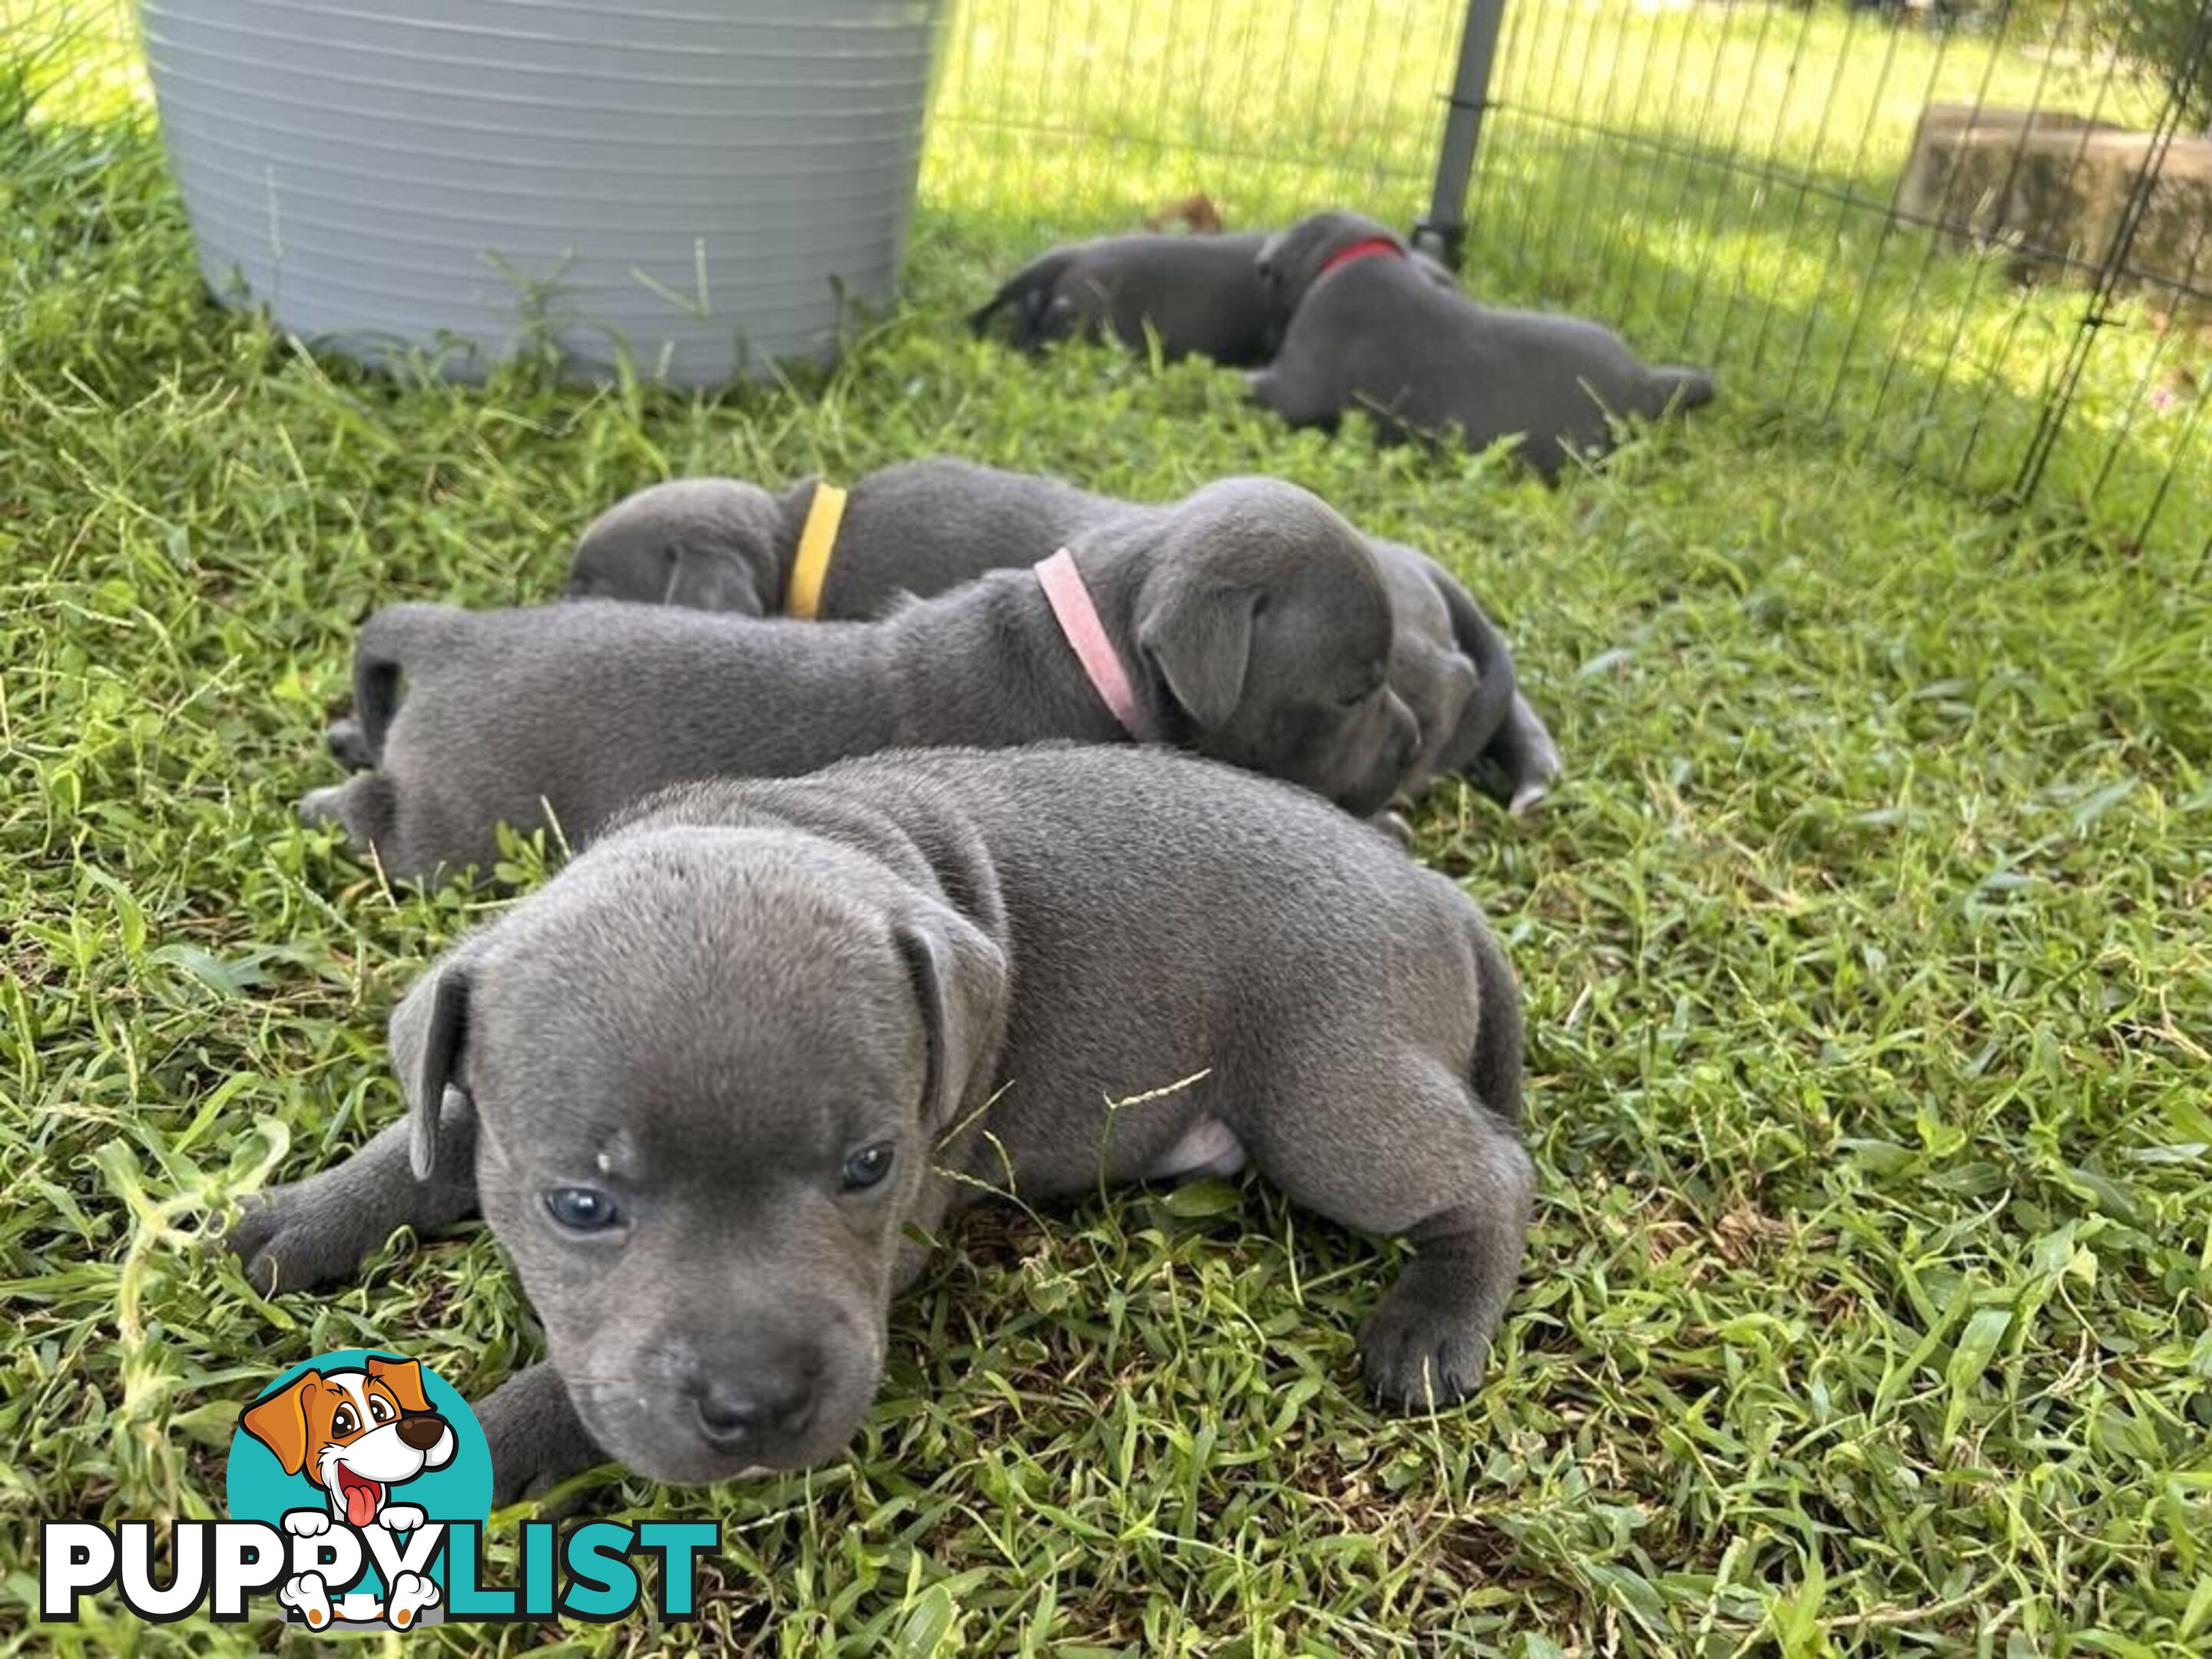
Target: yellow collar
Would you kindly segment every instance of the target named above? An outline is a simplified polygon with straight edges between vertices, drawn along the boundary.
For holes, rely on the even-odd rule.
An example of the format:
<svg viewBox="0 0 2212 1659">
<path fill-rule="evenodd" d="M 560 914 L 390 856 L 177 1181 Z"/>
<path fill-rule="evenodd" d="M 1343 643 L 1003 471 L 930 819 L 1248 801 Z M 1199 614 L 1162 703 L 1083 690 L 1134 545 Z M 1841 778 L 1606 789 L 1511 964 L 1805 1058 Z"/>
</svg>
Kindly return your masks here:
<svg viewBox="0 0 2212 1659">
<path fill-rule="evenodd" d="M 800 536 L 789 585 L 785 613 L 796 619 L 817 619 L 823 590 L 847 500 L 847 491 L 826 482 L 818 483 Z"/>
</svg>

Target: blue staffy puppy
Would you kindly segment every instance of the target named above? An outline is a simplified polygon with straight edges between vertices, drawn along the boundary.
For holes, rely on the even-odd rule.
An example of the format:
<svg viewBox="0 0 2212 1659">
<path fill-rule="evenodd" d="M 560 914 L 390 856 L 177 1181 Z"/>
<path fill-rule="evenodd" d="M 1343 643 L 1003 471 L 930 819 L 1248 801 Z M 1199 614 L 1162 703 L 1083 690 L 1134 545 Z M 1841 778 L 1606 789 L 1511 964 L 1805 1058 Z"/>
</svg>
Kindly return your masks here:
<svg viewBox="0 0 2212 1659">
<path fill-rule="evenodd" d="M 1036 569 L 1002 570 L 873 623 L 806 623 L 601 601 L 482 613 L 418 604 L 389 607 L 363 626 L 355 662 L 356 712 L 373 769 L 306 798 L 303 816 L 335 822 L 398 878 L 490 864 L 501 822 L 525 831 L 550 823 L 580 845 L 641 794 L 690 778 L 802 774 L 849 756 L 893 747 L 1012 746 L 1053 738 L 1157 740 L 1301 783 L 1359 815 L 1378 811 L 1401 788 L 1421 742 L 1415 716 L 1388 684 L 1394 613 L 1366 540 L 1310 493 L 1270 479 L 1217 482 L 1162 513 L 1101 525 Z"/>
<path fill-rule="evenodd" d="M 892 465 L 860 480 L 842 501 L 811 607 L 821 617 L 874 617 L 902 596 L 938 594 L 994 569 L 1033 564 L 1059 547 L 1111 524 L 1139 525 L 1175 510 L 1100 496 L 1054 479 L 939 457 Z M 1404 544 L 1370 538 L 1397 618 L 1388 678 L 1419 722 L 1421 747 L 1402 784 L 1409 795 L 1444 773 L 1468 772 L 1517 811 L 1547 793 L 1561 771 L 1557 750 L 1542 720 L 1518 690 L 1510 648 L 1477 602 L 1443 567 Z M 586 528 L 574 556 L 568 591 L 571 596 L 655 601 L 763 616 L 781 611 L 800 580 L 801 556 L 823 487 L 811 478 L 778 494 L 737 479 L 686 478 L 646 488 L 605 511 Z"/>
<path fill-rule="evenodd" d="M 1416 1252 L 1364 1323 L 1358 1346 L 1368 1387 L 1387 1406 L 1424 1410 L 1472 1392 L 1519 1270 L 1534 1181 L 1522 1140 L 1522 1030 L 1516 978 L 1476 907 L 1453 884 L 1309 793 L 1168 750 L 1055 745 L 877 755 L 801 779 L 689 785 L 646 804 L 536 893 L 467 938 L 418 981 L 392 1018 L 391 1050 L 410 1110 L 355 1157 L 252 1207 L 232 1237 L 265 1293 L 341 1279 L 399 1226 L 428 1231 L 480 1212 L 508 1253 L 546 1330 L 548 1360 L 502 1385 L 481 1409 L 502 1504 L 608 1456 L 663 1481 L 707 1482 L 819 1464 L 850 1442 L 879 1386 L 890 1301 L 921 1273 L 933 1235 L 983 1192 L 1049 1203 L 1117 1184 L 1254 1168 L 1297 1203 L 1354 1230 L 1410 1238 Z"/>
<path fill-rule="evenodd" d="M 1583 318 L 1488 307 L 1425 277 L 1396 235 L 1373 221 L 1334 210 L 1313 216 L 1268 240 L 1255 267 L 1290 321 L 1272 364 L 1248 378 L 1253 396 L 1296 425 L 1333 425 L 1347 409 L 1368 410 L 1389 433 L 1457 436 L 1473 449 L 1517 436 L 1521 457 L 1547 478 L 1554 477 L 1571 450 L 1595 451 L 1607 446 L 1613 418 L 1697 408 L 1715 396 L 1711 380 L 1694 368 L 1647 366 L 1613 331 Z"/>
</svg>

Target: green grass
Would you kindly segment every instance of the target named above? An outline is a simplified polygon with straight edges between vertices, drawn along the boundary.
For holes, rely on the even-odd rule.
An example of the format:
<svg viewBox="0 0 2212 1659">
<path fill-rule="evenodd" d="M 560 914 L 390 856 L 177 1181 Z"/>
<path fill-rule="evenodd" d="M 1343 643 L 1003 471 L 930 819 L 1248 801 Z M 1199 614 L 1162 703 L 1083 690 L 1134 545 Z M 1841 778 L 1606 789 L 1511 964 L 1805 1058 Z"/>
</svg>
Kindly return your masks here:
<svg viewBox="0 0 2212 1659">
<path fill-rule="evenodd" d="M 201 295 L 180 210 L 125 74 L 0 124 L 0 1651 L 305 1651 L 274 1626 L 32 1626 L 29 1538 L 42 1516 L 219 1514 L 222 1452 L 239 1401 L 276 1366 L 327 1347 L 399 1344 L 477 1395 L 534 1351 L 532 1322 L 488 1236 L 395 1242 L 353 1287 L 262 1302 L 209 1243 L 239 1196 L 324 1164 L 397 1114 L 380 1021 L 403 986 L 484 900 L 394 896 L 293 820 L 362 613 L 403 596 L 496 605 L 550 594 L 575 529 L 619 492 L 675 471 L 841 475 L 940 449 L 1150 496 L 1238 470 L 1280 473 L 1452 563 L 1507 621 L 1572 775 L 1528 823 L 1449 789 L 1419 815 L 1419 854 L 1458 876 L 1498 921 L 1525 981 L 1541 1208 L 1526 1278 L 1480 1399 L 1432 1420 L 1379 1418 L 1359 1396 L 1350 1339 L 1389 1262 L 1249 1185 L 1127 1194 L 1048 1218 L 978 1213 L 898 1310 L 889 1386 L 853 1455 L 805 1479 L 696 1493 L 611 1486 L 593 1505 L 721 1519 L 730 1541 L 691 1642 L 760 1653 L 1913 1653 L 2197 1655 L 2212 1640 L 2212 617 L 2188 549 L 2120 549 L 1966 502 L 1735 400 L 1553 493 L 1486 463 L 1286 434 L 1241 405 L 1232 377 L 1074 351 L 1033 368 L 963 337 L 949 319 L 1044 218 L 1109 222 L 1129 204 L 1026 197 L 957 125 L 933 156 L 909 303 L 823 381 L 714 399 L 554 389 L 526 365 L 480 392 L 391 384 L 314 361 Z M 429 1649 L 646 1653 L 661 1636 L 638 1626 L 439 1632 Z"/>
</svg>

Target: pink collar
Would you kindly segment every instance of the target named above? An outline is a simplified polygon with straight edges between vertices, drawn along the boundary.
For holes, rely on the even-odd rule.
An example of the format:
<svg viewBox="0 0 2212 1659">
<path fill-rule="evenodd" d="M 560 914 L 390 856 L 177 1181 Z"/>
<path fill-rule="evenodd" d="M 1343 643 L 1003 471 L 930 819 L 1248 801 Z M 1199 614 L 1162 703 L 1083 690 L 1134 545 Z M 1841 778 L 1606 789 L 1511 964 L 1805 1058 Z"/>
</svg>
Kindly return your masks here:
<svg viewBox="0 0 2212 1659">
<path fill-rule="evenodd" d="M 1393 238 L 1378 236 L 1369 238 L 1349 244 L 1335 252 L 1323 262 L 1316 276 L 1316 280 L 1341 266 L 1363 258 L 1387 256 L 1400 259 L 1407 258 L 1405 251 Z"/>
<path fill-rule="evenodd" d="M 1158 734 L 1137 702 L 1127 676 L 1070 551 L 1064 547 L 1032 568 L 1063 634 L 1102 702 L 1127 733 L 1138 742 L 1157 741 Z"/>
</svg>

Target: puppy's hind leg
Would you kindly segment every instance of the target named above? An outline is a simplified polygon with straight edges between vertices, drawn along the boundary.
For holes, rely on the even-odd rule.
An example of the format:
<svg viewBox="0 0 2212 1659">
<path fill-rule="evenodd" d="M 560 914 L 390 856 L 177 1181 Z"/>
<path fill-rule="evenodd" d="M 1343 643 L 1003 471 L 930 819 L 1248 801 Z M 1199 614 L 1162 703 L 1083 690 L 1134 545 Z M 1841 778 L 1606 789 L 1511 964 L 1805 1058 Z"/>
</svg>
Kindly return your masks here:
<svg viewBox="0 0 2212 1659">
<path fill-rule="evenodd" d="M 1711 404 L 1717 395 L 1717 385 L 1708 374 L 1695 368 L 1674 365 L 1661 365 L 1649 370 L 1653 386 L 1658 396 L 1660 412 L 1692 410 Z"/>
<path fill-rule="evenodd" d="M 1491 1340 L 1517 1280 L 1533 1192 L 1533 1170 L 1522 1147 L 1510 1136 L 1481 1135 L 1466 1150 L 1480 1170 L 1465 1202 L 1443 1209 L 1404 1231 L 1417 1252 L 1369 1317 L 1359 1335 L 1364 1375 L 1371 1392 L 1383 1404 L 1416 1412 L 1451 1405 L 1470 1395 L 1480 1384 Z"/>
<path fill-rule="evenodd" d="M 1279 356 L 1273 366 L 1246 374 L 1246 400 L 1273 410 L 1293 428 L 1316 427 L 1333 432 L 1340 422 L 1341 406 L 1309 385 L 1316 377 L 1310 372 L 1302 376 Z"/>
<path fill-rule="evenodd" d="M 410 1126 L 404 1121 L 386 1127 L 351 1158 L 332 1169 L 251 1200 L 225 1243 L 242 1258 L 248 1278 L 264 1297 L 351 1277 L 362 1258 L 404 1225 L 425 1232 L 447 1226 L 477 1212 L 474 1116 L 463 1095 L 449 1092 L 440 1116 L 434 1175 L 428 1182 L 416 1179 L 410 1159 Z"/>
<path fill-rule="evenodd" d="M 1533 1196 L 1534 1174 L 1513 1121 L 1518 1105 L 1485 1100 L 1445 1066 L 1416 1056 L 1351 1078 L 1334 1067 L 1339 1085 L 1323 1094 L 1305 1077 L 1297 1106 L 1279 1096 L 1253 1136 L 1255 1163 L 1294 1202 L 1360 1231 L 1407 1237 L 1417 1252 L 1366 1321 L 1358 1342 L 1370 1391 L 1384 1405 L 1417 1412 L 1452 1404 L 1471 1394 L 1480 1382 L 1491 1339 L 1516 1284 Z M 1517 1073 L 1517 1023 L 1511 1041 Z"/>
</svg>

